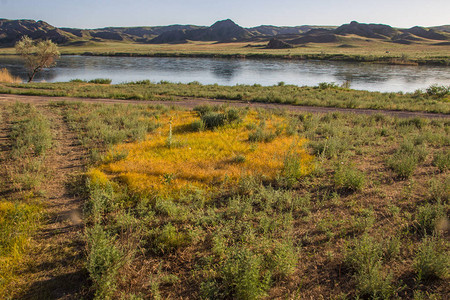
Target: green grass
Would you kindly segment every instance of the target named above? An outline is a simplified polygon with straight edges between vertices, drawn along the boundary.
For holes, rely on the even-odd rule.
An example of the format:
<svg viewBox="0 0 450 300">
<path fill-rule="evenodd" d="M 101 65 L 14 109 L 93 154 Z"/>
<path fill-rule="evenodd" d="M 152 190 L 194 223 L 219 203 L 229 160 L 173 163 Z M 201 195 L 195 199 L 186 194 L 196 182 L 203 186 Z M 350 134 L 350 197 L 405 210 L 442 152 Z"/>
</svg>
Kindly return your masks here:
<svg viewBox="0 0 450 300">
<path fill-rule="evenodd" d="M 185 97 L 230 100 L 238 100 L 242 101 L 330 107 L 398 110 L 449 113 L 448 96 L 440 99 L 422 92 L 414 93 L 387 93 L 360 91 L 337 87 L 328 88 L 312 87 L 301 87 L 293 85 L 276 86 L 244 85 L 228 86 L 174 83 L 165 82 L 155 83 L 144 82 L 126 83 L 113 85 L 71 82 L 67 83 L 42 83 L 20 84 L 6 84 L 0 85 L 0 93 L 30 95 L 79 97 L 145 100 L 180 100 Z"/>
<path fill-rule="evenodd" d="M 49 122 L 34 106 L 27 104 L 16 103 L 0 108 L 1 122 L 5 122 L 8 133 L 8 142 L 9 146 L 2 154 L 2 161 L 4 169 L 0 172 L 1 179 L 0 190 L 2 197 L 0 201 L 0 294 L 8 296 L 10 292 L 10 285 L 17 277 L 17 269 L 22 260 L 23 255 L 29 250 L 31 239 L 41 223 L 43 212 L 42 202 L 39 196 L 43 191 L 39 188 L 45 176 L 45 155 L 52 146 L 52 137 Z"/>
</svg>

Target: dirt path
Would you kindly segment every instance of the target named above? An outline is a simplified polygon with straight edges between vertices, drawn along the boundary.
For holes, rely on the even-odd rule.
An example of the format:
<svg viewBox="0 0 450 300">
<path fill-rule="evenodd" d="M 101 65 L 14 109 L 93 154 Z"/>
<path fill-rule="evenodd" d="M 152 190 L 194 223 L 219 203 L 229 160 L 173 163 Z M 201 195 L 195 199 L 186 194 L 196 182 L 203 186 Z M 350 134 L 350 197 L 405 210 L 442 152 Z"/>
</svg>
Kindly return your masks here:
<svg viewBox="0 0 450 300">
<path fill-rule="evenodd" d="M 290 112 L 299 113 L 303 112 L 320 113 L 337 112 L 363 114 L 371 115 L 379 113 L 401 118 L 420 117 L 431 119 L 436 118 L 450 118 L 450 114 L 435 113 L 415 112 L 401 111 L 385 110 L 355 109 L 324 107 L 302 106 L 283 104 L 270 103 L 250 102 L 234 100 L 219 100 L 188 98 L 180 98 L 180 100 L 170 101 L 150 101 L 128 100 L 106 99 L 79 98 L 65 97 L 32 96 L 0 94 L 0 102 L 13 102 L 15 101 L 28 102 L 36 104 L 44 104 L 53 101 L 73 101 L 78 102 L 101 103 L 116 104 L 114 103 L 135 104 L 174 105 L 188 108 L 192 108 L 198 105 L 205 104 L 227 104 L 238 107 L 246 107 L 276 109 L 283 109 Z"/>
<path fill-rule="evenodd" d="M 84 242 L 82 237 L 83 227 L 81 216 L 82 203 L 81 199 L 72 195 L 68 192 L 67 183 L 71 177 L 83 171 L 85 152 L 77 140 L 75 134 L 71 132 L 65 123 L 58 108 L 42 105 L 40 101 L 36 107 L 51 121 L 55 144 L 47 159 L 49 177 L 45 179 L 42 188 L 44 192 L 45 212 L 44 224 L 33 239 L 32 247 L 25 257 L 25 262 L 19 273 L 19 280 L 16 284 L 15 290 L 20 292 L 14 299 L 79 299 L 83 297 L 88 276 L 83 267 Z"/>
</svg>

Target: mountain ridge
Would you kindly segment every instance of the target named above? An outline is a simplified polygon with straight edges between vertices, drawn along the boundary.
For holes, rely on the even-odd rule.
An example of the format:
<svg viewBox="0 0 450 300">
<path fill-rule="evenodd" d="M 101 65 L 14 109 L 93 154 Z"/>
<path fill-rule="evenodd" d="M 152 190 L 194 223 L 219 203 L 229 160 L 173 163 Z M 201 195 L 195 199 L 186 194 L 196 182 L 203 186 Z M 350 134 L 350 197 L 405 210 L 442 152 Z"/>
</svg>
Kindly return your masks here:
<svg viewBox="0 0 450 300">
<path fill-rule="evenodd" d="M 309 25 L 287 26 L 262 25 L 249 28 L 242 27 L 229 19 L 218 21 L 210 26 L 184 25 L 177 24 L 164 26 L 111 27 L 93 29 L 61 28 L 55 27 L 44 21 L 37 21 L 25 19 L 17 20 L 0 19 L 0 47 L 9 47 L 14 45 L 22 36 L 27 35 L 33 39 L 49 39 L 61 45 L 71 45 L 81 44 L 91 41 L 119 41 L 154 44 L 176 43 L 184 43 L 191 41 L 236 42 L 268 42 L 274 39 L 284 43 L 272 43 L 270 48 L 278 46 L 283 47 L 312 43 L 334 43 L 349 37 L 354 37 L 362 39 L 370 39 L 396 43 L 407 44 L 426 41 L 433 41 L 437 44 L 450 41 L 450 25 L 435 26 L 428 28 L 416 26 L 408 29 L 401 29 L 382 24 L 373 24 L 359 23 L 355 21 L 339 26 L 313 26 Z"/>
</svg>

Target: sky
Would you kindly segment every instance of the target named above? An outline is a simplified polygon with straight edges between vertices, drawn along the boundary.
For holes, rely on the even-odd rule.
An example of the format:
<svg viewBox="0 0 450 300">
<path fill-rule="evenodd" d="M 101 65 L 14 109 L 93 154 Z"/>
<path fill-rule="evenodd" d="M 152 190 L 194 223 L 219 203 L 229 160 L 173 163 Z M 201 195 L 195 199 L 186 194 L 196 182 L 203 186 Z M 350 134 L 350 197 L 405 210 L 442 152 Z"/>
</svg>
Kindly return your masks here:
<svg viewBox="0 0 450 300">
<path fill-rule="evenodd" d="M 291 26 L 300 25 L 341 25 L 354 20 L 363 23 L 381 23 L 401 28 L 408 28 L 414 26 L 433 26 L 450 24 L 450 0 L 343 0 L 339 1 L 327 0 L 216 0 L 66 0 L 0 0 L 0 18 L 13 19 L 24 19 L 43 20 L 56 27 L 89 28 L 132 26 L 149 26 L 179 24 L 203 25 L 208 26 L 219 20 L 231 19 L 243 27 L 251 27 L 261 25 Z"/>
</svg>

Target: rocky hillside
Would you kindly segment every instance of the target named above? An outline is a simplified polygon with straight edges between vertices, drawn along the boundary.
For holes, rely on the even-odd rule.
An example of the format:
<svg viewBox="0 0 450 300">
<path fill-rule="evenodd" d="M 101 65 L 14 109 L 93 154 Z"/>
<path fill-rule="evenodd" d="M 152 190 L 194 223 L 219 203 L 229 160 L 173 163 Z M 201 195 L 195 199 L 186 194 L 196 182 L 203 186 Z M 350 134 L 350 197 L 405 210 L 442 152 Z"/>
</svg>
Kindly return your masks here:
<svg viewBox="0 0 450 300">
<path fill-rule="evenodd" d="M 450 34 L 446 32 L 430 28 L 425 28 L 416 26 L 409 29 L 397 29 L 387 25 L 381 24 L 366 24 L 353 21 L 351 23 L 342 25 L 335 29 L 313 29 L 297 35 L 277 36 L 278 39 L 290 45 L 298 45 L 310 43 L 332 43 L 359 40 L 363 40 L 367 41 L 374 40 L 404 44 L 410 44 L 424 42 L 439 45 L 446 44 L 450 39 Z M 445 28 L 445 26 L 440 27 Z"/>
<path fill-rule="evenodd" d="M 23 20 L 14 20 L 0 19 L 0 47 L 9 47 L 14 45 L 22 36 L 27 35 L 34 39 L 49 39 L 59 44 L 78 45 L 91 41 L 121 41 L 141 43 L 185 43 L 189 41 L 243 42 L 255 41 L 266 42 L 272 41 L 267 47 L 272 48 L 281 48 L 310 43 L 331 43 L 344 42 L 349 39 L 376 40 L 404 44 L 423 42 L 440 45 L 450 42 L 450 25 L 445 25 L 432 28 L 414 27 L 407 29 L 399 29 L 383 24 L 366 24 L 353 21 L 338 27 L 326 26 L 305 26 L 282 27 L 263 25 L 251 28 L 243 28 L 229 19 L 217 22 L 210 26 L 181 25 L 136 27 L 111 27 L 96 29 L 57 28 L 43 21 Z"/>
<path fill-rule="evenodd" d="M 246 40 L 252 38 L 254 34 L 238 25 L 231 20 L 227 19 L 228 20 L 219 21 L 212 25 L 211 27 L 191 30 L 174 30 L 161 34 L 149 42 L 157 44 L 162 43 L 180 43 L 188 41 L 186 40 L 199 41 L 210 41 L 229 42 Z"/>
<path fill-rule="evenodd" d="M 0 46 L 10 46 L 15 44 L 22 36 L 26 35 L 33 39 L 50 39 L 55 42 L 60 44 L 65 43 L 77 37 L 69 32 L 67 32 L 52 26 L 44 21 L 40 21 L 36 22 L 32 20 L 12 20 L 0 19 Z"/>
</svg>

